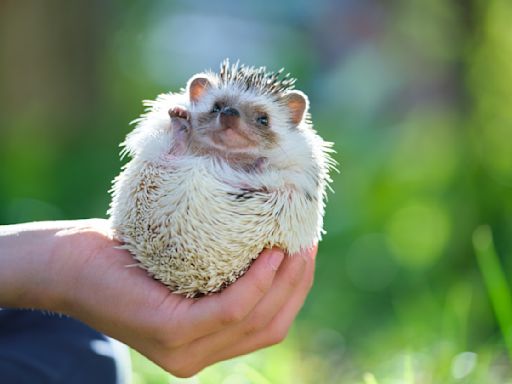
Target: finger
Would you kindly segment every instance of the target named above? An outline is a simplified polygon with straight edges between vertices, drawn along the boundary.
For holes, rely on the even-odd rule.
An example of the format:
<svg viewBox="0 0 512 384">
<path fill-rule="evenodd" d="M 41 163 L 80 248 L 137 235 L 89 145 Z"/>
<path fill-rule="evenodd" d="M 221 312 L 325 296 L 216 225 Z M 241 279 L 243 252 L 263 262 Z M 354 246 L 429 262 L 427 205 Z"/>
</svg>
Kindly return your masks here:
<svg viewBox="0 0 512 384">
<path fill-rule="evenodd" d="M 187 352 L 199 358 L 203 357 L 209 360 L 221 353 L 231 350 L 234 345 L 239 345 L 241 340 L 251 340 L 253 335 L 257 335 L 255 339 L 261 340 L 262 345 L 267 345 L 267 334 L 262 340 L 260 331 L 267 332 L 269 323 L 288 305 L 290 309 L 288 318 L 283 318 L 284 323 L 278 326 L 287 330 L 301 306 L 311 286 L 314 272 L 314 256 L 316 252 L 316 248 L 304 253 L 295 255 L 286 259 L 281 266 L 270 291 L 257 305 L 252 313 L 243 321 L 224 330 L 204 337 L 187 346 Z M 261 348 L 260 343 L 252 348 Z M 279 337 L 271 335 L 269 337 Z M 242 347 L 247 349 L 247 345 Z"/>
<path fill-rule="evenodd" d="M 277 271 L 284 257 L 284 253 L 277 249 L 263 251 L 243 277 L 220 293 L 195 300 L 187 300 L 177 309 L 183 313 L 175 313 L 175 318 L 180 319 L 176 329 L 188 330 L 178 337 L 178 344 L 183 344 L 220 330 L 243 320 L 267 292 L 271 286 Z"/>
<path fill-rule="evenodd" d="M 274 345 L 284 340 L 293 322 L 304 303 L 308 293 L 311 288 L 314 276 L 314 262 L 308 262 L 303 280 L 290 299 L 265 328 L 244 338 L 241 338 L 230 346 L 220 349 L 217 352 L 206 357 L 202 364 L 208 366 L 216 362 L 225 360 L 252 352 L 262 348 Z"/>
<path fill-rule="evenodd" d="M 240 345 L 240 337 L 236 338 L 235 341 L 227 344 L 220 342 L 217 336 L 226 332 L 219 332 L 204 337 L 195 341 L 189 345 L 184 345 L 179 348 L 174 349 L 166 356 L 184 372 L 195 373 L 215 362 L 232 357 L 231 354 L 242 354 L 269 345 L 268 338 L 262 339 L 258 335 L 258 344 L 251 340 L 249 344 Z M 295 301 L 294 296 L 299 296 L 300 303 L 294 306 L 300 308 L 305 296 L 311 285 L 313 273 L 314 265 L 307 267 L 307 272 L 305 278 L 301 280 L 300 286 L 296 288 L 294 295 L 290 301 Z M 293 312 L 289 315 L 290 320 L 285 319 L 282 321 L 289 321 L 283 325 L 287 329 L 299 309 L 293 310 L 293 303 L 290 307 Z M 313 264 L 313 256 L 308 255 L 310 260 L 309 264 Z M 286 260 L 281 267 L 280 272 L 285 268 Z M 210 350 L 210 345 L 216 345 L 216 349 Z M 316 249 L 311 252 L 316 254 Z M 305 289 L 306 293 L 302 293 Z M 229 328 L 235 328 L 235 326 Z"/>
<path fill-rule="evenodd" d="M 281 267 L 272 285 L 271 292 L 264 297 L 258 304 L 250 315 L 244 321 L 237 326 L 242 331 L 244 336 L 254 333 L 266 327 L 271 320 L 279 313 L 290 300 L 294 296 L 296 291 L 305 284 L 311 286 L 314 270 L 314 261 L 316 253 L 316 245 L 315 247 L 290 256 Z"/>
<path fill-rule="evenodd" d="M 253 312 L 250 319 L 245 320 L 243 326 L 243 332 L 246 334 L 254 333 L 265 327 L 277 314 L 294 295 L 297 290 L 305 284 L 312 284 L 317 247 L 315 247 L 290 256 L 287 264 L 281 267 L 271 289 L 271 294 L 267 294 L 258 304 Z"/>
<path fill-rule="evenodd" d="M 250 315 L 245 318 L 243 322 L 237 324 L 235 329 L 238 333 L 232 332 L 237 338 L 241 336 L 243 337 L 256 332 L 265 327 L 278 313 L 290 299 L 301 284 L 304 279 L 307 263 L 306 257 L 302 254 L 296 254 L 286 258 L 278 272 L 276 277 L 268 294 L 263 297 L 253 310 Z"/>
<path fill-rule="evenodd" d="M 242 321 L 224 329 L 193 341 L 192 344 L 186 346 L 187 352 L 196 356 L 209 356 L 236 343 L 242 338 L 244 338 L 264 328 L 277 314 L 291 297 L 303 280 L 307 262 L 305 256 L 301 254 L 297 254 L 285 258 L 275 278 L 270 291 L 259 302 L 254 308 L 252 312 Z"/>
</svg>

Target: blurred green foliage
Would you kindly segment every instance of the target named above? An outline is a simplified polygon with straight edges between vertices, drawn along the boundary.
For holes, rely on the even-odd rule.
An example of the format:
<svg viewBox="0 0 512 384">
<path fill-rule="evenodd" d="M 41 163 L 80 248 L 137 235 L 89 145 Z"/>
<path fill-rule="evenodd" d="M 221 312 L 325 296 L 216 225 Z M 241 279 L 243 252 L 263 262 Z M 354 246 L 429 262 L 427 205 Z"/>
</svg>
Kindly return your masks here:
<svg viewBox="0 0 512 384">
<path fill-rule="evenodd" d="M 130 129 L 128 123 L 143 111 L 140 101 L 183 86 L 190 75 L 206 68 L 216 68 L 224 57 L 277 69 L 283 66 L 298 78 L 298 87 L 309 94 L 314 125 L 324 138 L 334 142 L 341 173 L 333 175 L 335 193 L 329 195 L 325 224 L 327 232 L 319 251 L 316 283 L 287 341 L 282 345 L 211 367 L 190 381 L 173 379 L 134 352 L 134 383 L 186 382 L 195 383 L 512 383 L 512 369 L 506 346 L 512 334 L 509 284 L 512 258 L 512 3 L 507 0 L 397 0 L 388 2 L 347 0 L 260 2 L 155 1 L 17 2 L 10 0 L 0 4 L 0 223 L 105 216 L 111 179 L 120 171 L 119 144 Z M 474 234 L 479 264 L 471 241 L 474 230 L 485 223 L 495 236 L 492 244 L 486 228 Z"/>
</svg>

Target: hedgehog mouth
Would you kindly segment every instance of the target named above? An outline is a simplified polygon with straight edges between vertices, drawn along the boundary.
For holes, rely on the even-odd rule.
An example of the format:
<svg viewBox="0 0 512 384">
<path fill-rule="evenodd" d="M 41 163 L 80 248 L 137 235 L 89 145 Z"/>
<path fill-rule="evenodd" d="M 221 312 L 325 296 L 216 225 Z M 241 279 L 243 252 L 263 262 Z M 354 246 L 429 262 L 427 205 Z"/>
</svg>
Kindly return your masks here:
<svg viewBox="0 0 512 384">
<path fill-rule="evenodd" d="M 233 146 L 225 145 L 224 140 L 208 135 L 199 135 L 193 138 L 192 151 L 195 155 L 211 157 L 224 160 L 232 166 L 243 170 L 250 171 L 258 170 L 263 167 L 260 165 L 263 164 L 259 159 L 265 159 L 252 148 L 234 148 Z"/>
<path fill-rule="evenodd" d="M 215 149 L 226 152 L 247 153 L 251 153 L 257 148 L 257 144 L 246 135 L 239 131 L 231 128 L 220 128 L 203 132 L 200 134 L 195 135 L 194 139 L 203 147 Z"/>
<path fill-rule="evenodd" d="M 254 147 L 255 143 L 251 140 L 239 130 L 230 128 L 223 128 L 225 129 L 215 131 L 210 134 L 211 138 L 214 143 L 218 145 L 223 146 L 227 149 L 240 150 L 248 150 Z"/>
</svg>

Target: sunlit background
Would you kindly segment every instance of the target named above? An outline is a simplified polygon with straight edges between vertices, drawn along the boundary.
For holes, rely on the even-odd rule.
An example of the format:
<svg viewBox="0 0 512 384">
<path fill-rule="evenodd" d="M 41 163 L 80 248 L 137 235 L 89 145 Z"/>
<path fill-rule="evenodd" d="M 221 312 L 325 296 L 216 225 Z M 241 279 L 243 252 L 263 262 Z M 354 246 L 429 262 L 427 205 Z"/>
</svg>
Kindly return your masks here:
<svg viewBox="0 0 512 384">
<path fill-rule="evenodd" d="M 192 74 L 209 68 L 216 70 L 224 57 L 275 70 L 284 67 L 298 79 L 297 87 L 309 95 L 314 126 L 325 139 L 334 142 L 341 173 L 333 175 L 335 193 L 329 195 L 325 224 L 327 232 L 318 255 L 316 283 L 289 336 L 282 345 L 211 367 L 187 383 L 343 383 L 379 384 L 512 383 L 512 306 L 509 287 L 512 256 L 512 3 L 508 0 L 375 0 L 203 1 L 0 1 L 0 224 L 38 220 L 104 217 L 108 206 L 110 181 L 120 171 L 119 144 L 130 129 L 128 123 L 144 110 L 140 101 L 183 86 Z M 134 384 L 180 382 L 134 353 Z"/>
</svg>

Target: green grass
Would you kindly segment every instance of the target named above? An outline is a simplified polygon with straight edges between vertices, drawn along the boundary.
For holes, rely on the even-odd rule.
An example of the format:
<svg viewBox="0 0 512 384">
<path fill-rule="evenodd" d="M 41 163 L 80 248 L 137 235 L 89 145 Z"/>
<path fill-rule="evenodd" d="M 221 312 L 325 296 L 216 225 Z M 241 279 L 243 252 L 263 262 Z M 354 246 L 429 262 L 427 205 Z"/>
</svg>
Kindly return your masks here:
<svg viewBox="0 0 512 384">
<path fill-rule="evenodd" d="M 497 253 L 494 244 L 491 230 L 489 226 L 481 226 L 475 230 L 473 237 L 473 242 L 478 262 L 496 318 L 501 330 L 505 343 L 507 347 L 510 359 L 512 359 L 512 295 Z"/>
</svg>

